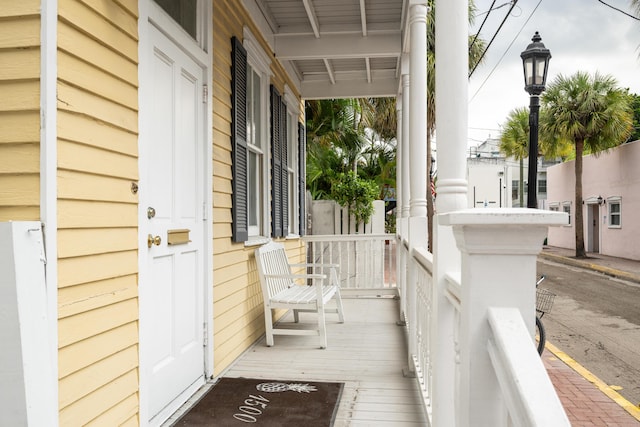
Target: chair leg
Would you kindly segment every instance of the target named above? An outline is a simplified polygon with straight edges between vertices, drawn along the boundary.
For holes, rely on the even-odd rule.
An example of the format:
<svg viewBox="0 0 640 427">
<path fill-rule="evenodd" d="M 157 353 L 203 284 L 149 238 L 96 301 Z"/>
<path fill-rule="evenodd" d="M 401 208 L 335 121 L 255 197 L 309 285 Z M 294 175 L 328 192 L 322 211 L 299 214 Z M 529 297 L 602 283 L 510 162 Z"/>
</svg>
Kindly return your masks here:
<svg viewBox="0 0 640 427">
<path fill-rule="evenodd" d="M 299 323 L 299 310 L 294 309 L 293 312 L 294 317 L 294 321 L 295 323 Z"/>
<path fill-rule="evenodd" d="M 337 310 L 339 318 L 339 323 L 344 323 L 344 316 L 342 300 L 339 287 L 338 289 L 337 287 L 334 297 L 336 301 Z"/>
<path fill-rule="evenodd" d="M 326 326 L 325 317 L 326 319 L 325 311 L 323 306 L 319 306 L 317 310 L 318 318 L 318 323 L 320 342 L 320 349 L 327 349 L 327 343 Z"/>
<path fill-rule="evenodd" d="M 265 307 L 265 326 L 266 344 L 269 348 L 274 345 L 273 326 L 272 311 L 270 307 Z"/>
</svg>

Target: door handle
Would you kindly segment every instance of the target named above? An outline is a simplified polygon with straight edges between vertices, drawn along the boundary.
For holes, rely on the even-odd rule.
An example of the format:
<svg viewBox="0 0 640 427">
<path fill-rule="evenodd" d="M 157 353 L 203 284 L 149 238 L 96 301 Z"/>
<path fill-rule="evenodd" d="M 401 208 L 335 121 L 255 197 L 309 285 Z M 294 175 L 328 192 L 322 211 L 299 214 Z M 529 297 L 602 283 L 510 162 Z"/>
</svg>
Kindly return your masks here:
<svg viewBox="0 0 640 427">
<path fill-rule="evenodd" d="M 147 241 L 148 247 L 149 248 L 151 248 L 154 244 L 158 246 L 161 244 L 161 237 L 159 236 L 154 236 L 150 234 L 149 233 Z"/>
</svg>

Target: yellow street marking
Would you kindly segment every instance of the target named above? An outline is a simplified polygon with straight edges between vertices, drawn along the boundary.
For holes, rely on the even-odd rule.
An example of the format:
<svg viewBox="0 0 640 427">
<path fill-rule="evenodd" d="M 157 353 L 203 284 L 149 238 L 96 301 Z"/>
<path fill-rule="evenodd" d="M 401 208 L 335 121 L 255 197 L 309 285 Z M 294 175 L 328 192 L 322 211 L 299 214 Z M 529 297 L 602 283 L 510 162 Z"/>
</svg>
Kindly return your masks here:
<svg viewBox="0 0 640 427">
<path fill-rule="evenodd" d="M 548 350 L 588 381 L 592 383 L 601 391 L 624 409 L 637 420 L 640 421 L 640 408 L 634 405 L 614 390 L 614 386 L 609 386 L 565 353 L 547 341 L 545 347 Z"/>
</svg>

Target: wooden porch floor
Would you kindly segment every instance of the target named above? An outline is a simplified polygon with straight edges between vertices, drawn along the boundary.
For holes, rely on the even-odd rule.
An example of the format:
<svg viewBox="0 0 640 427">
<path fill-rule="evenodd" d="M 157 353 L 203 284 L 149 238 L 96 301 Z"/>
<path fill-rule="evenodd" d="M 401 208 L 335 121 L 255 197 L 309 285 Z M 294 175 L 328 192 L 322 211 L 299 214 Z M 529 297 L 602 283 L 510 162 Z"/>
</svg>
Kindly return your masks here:
<svg viewBox="0 0 640 427">
<path fill-rule="evenodd" d="M 345 382 L 344 390 L 338 410 L 335 426 L 428 426 L 427 421 L 422 409 L 416 380 L 402 377 L 402 369 L 407 366 L 406 341 L 403 328 L 396 325 L 398 317 L 398 301 L 391 298 L 362 298 L 358 299 L 344 299 L 345 323 L 340 325 L 335 314 L 327 314 L 328 348 L 324 350 L 319 349 L 317 336 L 275 336 L 275 346 L 267 348 L 263 339 L 250 349 L 225 373 L 224 377 L 242 377 L 304 381 Z M 301 313 L 301 323 L 316 321 L 313 314 Z"/>
</svg>

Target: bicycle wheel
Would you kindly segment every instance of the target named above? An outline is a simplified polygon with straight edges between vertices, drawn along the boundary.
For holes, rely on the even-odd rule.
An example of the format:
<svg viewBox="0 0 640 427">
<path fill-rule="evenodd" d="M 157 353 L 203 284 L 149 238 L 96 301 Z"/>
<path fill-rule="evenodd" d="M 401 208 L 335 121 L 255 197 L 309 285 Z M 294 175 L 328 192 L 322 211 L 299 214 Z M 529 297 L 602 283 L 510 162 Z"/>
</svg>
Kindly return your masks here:
<svg viewBox="0 0 640 427">
<path fill-rule="evenodd" d="M 541 356 L 545 346 L 546 336 L 545 329 L 540 319 L 537 315 L 535 319 L 536 329 L 536 337 L 537 351 Z"/>
</svg>

